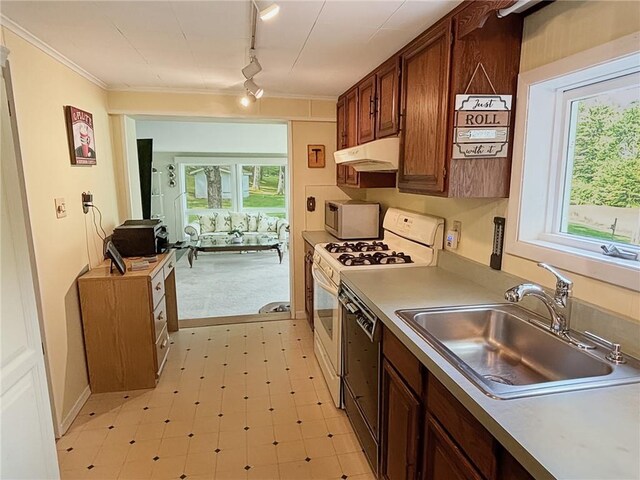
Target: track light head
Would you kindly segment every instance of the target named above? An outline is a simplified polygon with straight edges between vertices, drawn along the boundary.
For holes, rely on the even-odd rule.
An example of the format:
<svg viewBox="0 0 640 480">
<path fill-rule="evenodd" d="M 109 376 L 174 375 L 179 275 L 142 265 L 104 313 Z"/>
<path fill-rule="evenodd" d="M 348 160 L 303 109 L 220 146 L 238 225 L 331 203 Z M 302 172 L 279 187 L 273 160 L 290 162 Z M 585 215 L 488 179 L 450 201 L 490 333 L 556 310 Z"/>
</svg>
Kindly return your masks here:
<svg viewBox="0 0 640 480">
<path fill-rule="evenodd" d="M 257 74 L 263 70 L 257 58 L 252 55 L 250 63 L 242 69 L 243 76 L 247 79 L 251 79 Z"/>
<path fill-rule="evenodd" d="M 240 102 L 243 107 L 249 107 L 251 104 L 256 102 L 256 98 L 252 93 L 248 92 L 241 97 Z"/>
<path fill-rule="evenodd" d="M 250 93 L 257 99 L 261 98 L 263 96 L 264 90 L 260 87 L 251 79 L 247 79 L 244 83 L 244 86 L 246 90 Z"/>
<path fill-rule="evenodd" d="M 274 17 L 279 13 L 280 7 L 277 3 L 274 3 L 269 6 L 259 11 L 259 15 L 261 19 L 261 20 L 265 21 L 269 20 Z"/>
</svg>

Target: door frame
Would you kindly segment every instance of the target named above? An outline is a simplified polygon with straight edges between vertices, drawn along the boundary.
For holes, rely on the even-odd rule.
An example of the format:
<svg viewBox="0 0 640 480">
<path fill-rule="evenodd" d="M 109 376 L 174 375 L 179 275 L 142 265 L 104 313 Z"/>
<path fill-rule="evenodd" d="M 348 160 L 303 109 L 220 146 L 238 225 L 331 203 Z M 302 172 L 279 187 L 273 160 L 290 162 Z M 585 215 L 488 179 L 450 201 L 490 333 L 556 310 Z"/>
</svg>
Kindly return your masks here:
<svg viewBox="0 0 640 480">
<path fill-rule="evenodd" d="M 125 119 L 129 118 L 135 121 L 149 119 L 170 119 L 174 121 L 192 122 L 197 121 L 208 122 L 212 120 L 233 123 L 270 123 L 287 125 L 287 164 L 285 181 L 286 193 L 286 207 L 290 231 L 287 252 L 289 256 L 289 292 L 290 314 L 287 318 L 296 319 L 295 296 L 295 254 L 293 232 L 295 232 L 295 223 L 293 207 L 293 202 L 291 196 L 293 192 L 291 182 L 293 175 L 293 154 L 292 131 L 292 121 L 288 119 L 241 118 L 237 117 L 226 118 L 213 116 L 209 117 L 188 115 L 183 116 L 169 115 L 146 115 L 139 113 L 130 113 L 120 112 L 111 115 L 115 122 L 120 125 L 119 132 L 113 132 L 114 136 L 120 134 L 119 143 L 121 147 L 119 153 L 122 159 L 121 174 L 125 177 L 119 181 L 124 188 L 128 204 L 125 213 L 127 217 L 131 216 L 131 203 L 132 195 L 131 184 L 126 176 L 132 166 L 130 165 L 131 157 L 126 146 L 128 141 L 133 140 L 128 137 L 129 131 L 124 127 Z M 193 319 L 188 320 L 190 326 L 207 326 L 219 323 L 213 318 Z M 265 317 L 261 315 L 246 315 L 237 317 L 238 321 L 247 321 L 246 318 L 255 318 L 255 322 Z M 229 317 L 225 317 L 222 321 L 229 324 Z M 283 319 L 269 316 L 269 320 Z M 184 195 L 180 201 L 186 203 Z"/>
</svg>

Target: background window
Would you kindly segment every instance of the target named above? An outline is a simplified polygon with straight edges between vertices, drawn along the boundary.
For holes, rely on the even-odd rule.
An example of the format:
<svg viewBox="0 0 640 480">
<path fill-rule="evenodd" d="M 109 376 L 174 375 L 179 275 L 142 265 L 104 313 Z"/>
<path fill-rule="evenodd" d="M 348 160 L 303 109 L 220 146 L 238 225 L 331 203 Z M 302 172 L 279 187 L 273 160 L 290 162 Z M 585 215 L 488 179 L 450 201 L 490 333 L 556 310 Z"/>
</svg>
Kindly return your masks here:
<svg viewBox="0 0 640 480">
<path fill-rule="evenodd" d="M 226 209 L 233 209 L 233 201 L 234 181 L 232 172 L 233 166 L 229 165 L 205 165 L 189 166 L 185 166 L 185 184 L 187 210 Z"/>
<path fill-rule="evenodd" d="M 286 214 L 286 184 L 285 186 L 286 173 L 284 165 L 242 165 L 243 187 L 246 183 L 246 192 L 243 188 L 242 203 L 242 210 L 258 210 L 270 215 L 285 218 Z"/>
<path fill-rule="evenodd" d="M 560 232 L 571 235 L 608 243 L 614 242 L 626 245 L 640 245 L 640 88 L 633 74 L 610 81 L 590 85 L 568 95 L 573 96 L 588 93 L 580 98 L 573 98 L 567 102 L 568 134 L 565 184 Z"/>
</svg>

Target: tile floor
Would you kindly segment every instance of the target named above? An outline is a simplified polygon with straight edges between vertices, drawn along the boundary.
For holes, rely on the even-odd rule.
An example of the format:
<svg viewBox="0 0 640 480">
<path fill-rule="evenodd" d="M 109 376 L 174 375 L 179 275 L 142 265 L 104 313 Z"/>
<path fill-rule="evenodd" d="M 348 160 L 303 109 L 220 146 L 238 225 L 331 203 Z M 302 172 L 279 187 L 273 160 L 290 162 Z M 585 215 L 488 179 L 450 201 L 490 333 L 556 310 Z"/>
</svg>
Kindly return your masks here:
<svg viewBox="0 0 640 480">
<path fill-rule="evenodd" d="M 373 476 L 344 412 L 334 407 L 313 353 L 313 337 L 304 320 L 294 320 L 183 329 L 171 336 L 172 347 L 157 389 L 92 395 L 69 431 L 57 444 L 62 479 L 248 479 L 331 479 L 374 480 Z"/>
</svg>

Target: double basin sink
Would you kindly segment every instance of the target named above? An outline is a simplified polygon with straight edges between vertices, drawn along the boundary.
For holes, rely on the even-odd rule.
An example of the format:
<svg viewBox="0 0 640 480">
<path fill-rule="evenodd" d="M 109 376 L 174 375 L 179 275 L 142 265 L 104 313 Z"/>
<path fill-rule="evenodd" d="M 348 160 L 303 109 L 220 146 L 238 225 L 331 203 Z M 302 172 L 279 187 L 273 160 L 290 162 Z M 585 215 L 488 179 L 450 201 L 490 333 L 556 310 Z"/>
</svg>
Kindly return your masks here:
<svg viewBox="0 0 640 480">
<path fill-rule="evenodd" d="M 616 364 L 605 359 L 609 350 L 600 344 L 589 350 L 582 349 L 559 337 L 530 323 L 541 320 L 538 316 L 516 305 L 498 304 L 469 307 L 401 310 L 395 313 L 456 368 L 487 395 L 494 398 L 507 399 L 640 382 L 640 362 L 625 355 L 625 363 Z"/>
</svg>

